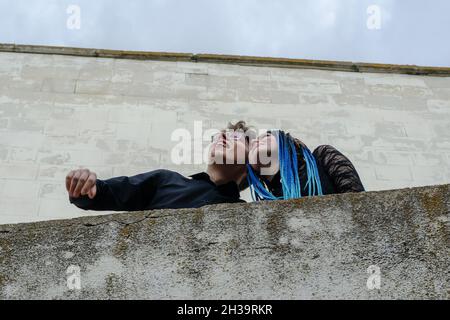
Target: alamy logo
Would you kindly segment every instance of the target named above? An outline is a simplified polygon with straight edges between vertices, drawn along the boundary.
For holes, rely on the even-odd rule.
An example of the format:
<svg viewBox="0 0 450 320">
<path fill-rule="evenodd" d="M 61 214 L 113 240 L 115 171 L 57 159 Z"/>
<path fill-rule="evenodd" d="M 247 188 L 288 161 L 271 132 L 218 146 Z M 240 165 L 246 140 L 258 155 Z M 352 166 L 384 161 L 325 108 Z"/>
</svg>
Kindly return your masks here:
<svg viewBox="0 0 450 320">
<path fill-rule="evenodd" d="M 369 275 L 366 285 L 368 290 L 380 289 L 381 285 L 381 273 L 380 268 L 376 265 L 372 265 L 368 267 L 367 272 Z"/>
<path fill-rule="evenodd" d="M 377 5 L 370 5 L 367 9 L 367 14 L 369 15 L 367 21 L 366 25 L 369 30 L 377 30 L 381 29 L 381 8 Z"/>
<path fill-rule="evenodd" d="M 80 290 L 81 288 L 81 276 L 80 267 L 76 265 L 71 265 L 67 268 L 66 272 L 67 276 L 67 287 L 71 290 Z"/>
<path fill-rule="evenodd" d="M 69 5 L 66 10 L 66 12 L 69 16 L 67 19 L 66 25 L 69 30 L 79 30 L 81 27 L 81 11 L 80 6 L 76 5 Z"/>
</svg>

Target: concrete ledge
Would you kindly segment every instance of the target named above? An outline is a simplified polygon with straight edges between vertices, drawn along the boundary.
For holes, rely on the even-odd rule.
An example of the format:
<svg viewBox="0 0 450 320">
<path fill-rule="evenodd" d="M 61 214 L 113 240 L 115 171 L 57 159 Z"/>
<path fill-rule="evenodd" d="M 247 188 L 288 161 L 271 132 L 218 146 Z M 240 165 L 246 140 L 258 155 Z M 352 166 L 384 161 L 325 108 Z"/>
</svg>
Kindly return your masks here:
<svg viewBox="0 0 450 320">
<path fill-rule="evenodd" d="M 157 60 L 180 61 L 191 61 L 192 54 L 186 53 L 177 53 L 155 52 L 132 51 L 114 50 L 102 49 L 82 48 L 51 46 L 20 45 L 12 44 L 0 44 L 0 52 L 34 53 L 35 54 L 49 54 L 66 55 L 79 56 L 92 57 L 115 58 L 145 60 Z"/>
<path fill-rule="evenodd" d="M 227 204 L 191 209 L 122 213 L 112 215 L 35 223 L 0 226 L 0 299 L 100 299 L 133 298 L 242 299 L 326 299 L 333 298 L 358 299 L 449 299 L 450 184 L 409 189 L 316 197 L 295 200 L 246 204 Z M 381 281 L 380 289 L 369 290 L 367 286 L 368 268 L 374 264 L 380 269 Z M 79 269 L 81 289 L 69 288 L 66 282 L 78 274 Z"/>
<path fill-rule="evenodd" d="M 226 63 L 244 65 L 279 67 L 296 68 L 315 69 L 336 71 L 359 72 L 386 73 L 406 74 L 415 75 L 446 76 L 450 76 L 450 68 L 442 67 L 432 67 L 409 65 L 383 64 L 337 61 L 312 60 L 281 58 L 224 55 L 204 54 L 198 54 L 193 57 L 199 62 L 220 63 Z"/>
<path fill-rule="evenodd" d="M 337 61 L 330 61 L 314 60 L 248 56 L 232 55 L 204 54 L 180 53 L 152 52 L 115 50 L 84 48 L 63 47 L 53 46 L 21 45 L 17 44 L 0 44 L 0 52 L 9 52 L 51 54 L 97 57 L 124 59 L 151 60 L 183 61 L 213 63 L 220 63 L 257 66 L 297 68 L 315 69 L 336 71 L 359 72 L 392 73 L 418 75 L 441 76 L 450 76 L 450 67 L 433 67 L 408 65 L 383 64 Z"/>
</svg>

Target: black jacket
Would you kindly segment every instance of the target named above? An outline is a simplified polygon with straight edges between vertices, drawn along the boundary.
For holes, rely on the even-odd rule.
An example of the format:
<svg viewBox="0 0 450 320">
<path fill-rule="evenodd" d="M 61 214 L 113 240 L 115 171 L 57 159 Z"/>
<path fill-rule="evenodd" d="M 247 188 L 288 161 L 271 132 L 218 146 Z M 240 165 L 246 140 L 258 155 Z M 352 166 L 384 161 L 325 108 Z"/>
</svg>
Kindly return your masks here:
<svg viewBox="0 0 450 320">
<path fill-rule="evenodd" d="M 161 169 L 129 177 L 122 176 L 104 180 L 96 179 L 97 192 L 95 197 L 91 199 L 86 195 L 75 198 L 69 197 L 70 202 L 82 209 L 91 210 L 134 211 L 154 209 L 173 208 L 195 208 L 210 204 L 225 203 L 246 202 L 240 199 L 238 186 L 235 182 L 231 182 L 221 185 L 215 185 L 210 179 L 208 174 L 203 172 L 193 175 L 188 178 L 178 173 L 168 170 Z"/>
</svg>

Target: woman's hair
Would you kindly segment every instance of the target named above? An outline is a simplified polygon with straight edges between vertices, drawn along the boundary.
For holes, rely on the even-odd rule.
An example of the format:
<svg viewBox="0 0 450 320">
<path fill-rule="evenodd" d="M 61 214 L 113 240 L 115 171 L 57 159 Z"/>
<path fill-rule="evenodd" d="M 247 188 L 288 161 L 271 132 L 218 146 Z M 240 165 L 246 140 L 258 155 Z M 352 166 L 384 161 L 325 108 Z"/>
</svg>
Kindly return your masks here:
<svg viewBox="0 0 450 320">
<path fill-rule="evenodd" d="M 251 192 L 253 200 L 268 200 L 287 199 L 300 198 L 302 194 L 302 189 L 300 178 L 300 173 L 306 169 L 307 181 L 304 190 L 308 188 L 308 195 L 322 195 L 321 184 L 316 162 L 314 157 L 310 151 L 304 143 L 281 130 L 276 130 L 269 132 L 276 137 L 278 145 L 278 153 L 280 168 L 280 177 L 283 194 L 278 197 L 271 193 L 267 185 L 253 170 L 251 166 L 247 163 L 248 172 L 247 179 Z"/>
</svg>

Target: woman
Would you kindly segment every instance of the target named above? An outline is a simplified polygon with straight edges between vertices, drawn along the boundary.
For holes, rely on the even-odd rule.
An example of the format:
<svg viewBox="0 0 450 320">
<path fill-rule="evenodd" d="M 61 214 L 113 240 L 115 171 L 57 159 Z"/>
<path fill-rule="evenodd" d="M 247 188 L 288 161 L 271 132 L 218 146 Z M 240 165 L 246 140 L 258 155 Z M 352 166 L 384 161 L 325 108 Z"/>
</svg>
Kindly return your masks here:
<svg viewBox="0 0 450 320">
<path fill-rule="evenodd" d="M 309 196 L 351 192 L 363 192 L 364 188 L 357 172 L 350 160 L 332 146 L 326 145 L 319 146 L 312 153 L 304 143 L 281 130 L 272 130 L 253 140 L 250 147 L 247 179 L 254 200 L 269 200 L 298 198 L 304 196 Z"/>
</svg>

